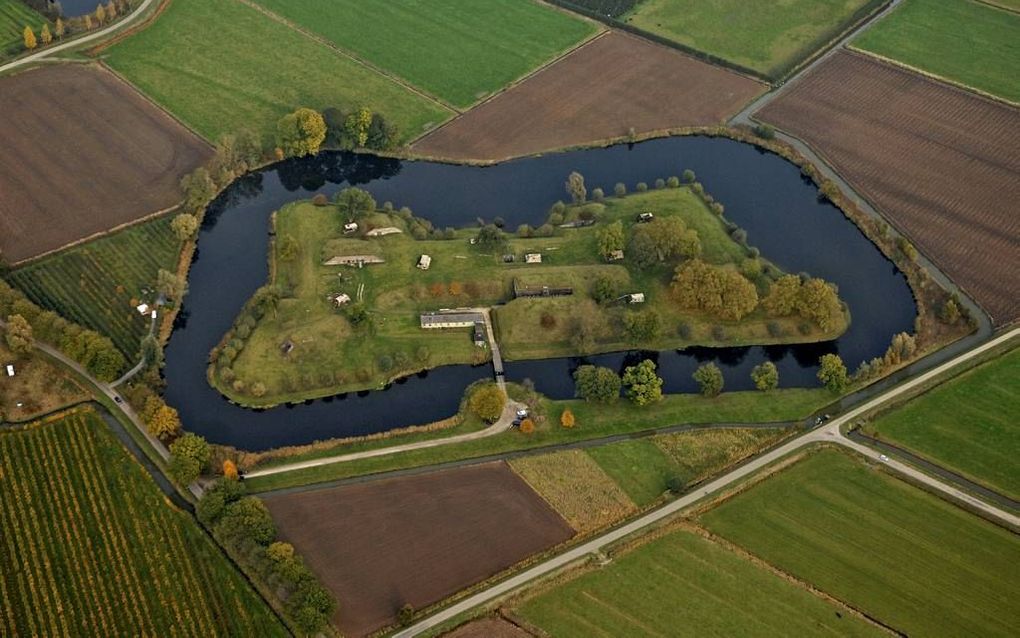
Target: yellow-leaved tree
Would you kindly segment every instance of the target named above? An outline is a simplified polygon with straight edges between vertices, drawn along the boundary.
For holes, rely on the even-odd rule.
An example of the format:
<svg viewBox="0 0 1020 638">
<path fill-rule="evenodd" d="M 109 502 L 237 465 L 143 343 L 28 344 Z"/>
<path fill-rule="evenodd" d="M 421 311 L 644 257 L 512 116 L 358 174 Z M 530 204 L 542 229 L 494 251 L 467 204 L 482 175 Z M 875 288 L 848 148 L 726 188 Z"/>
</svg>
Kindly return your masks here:
<svg viewBox="0 0 1020 638">
<path fill-rule="evenodd" d="M 23 31 L 23 35 L 24 45 L 27 50 L 34 50 L 37 46 L 37 42 L 36 37 L 33 31 L 30 26 L 25 26 Z"/>
<path fill-rule="evenodd" d="M 560 419 L 561 426 L 568 429 L 575 427 L 575 417 L 572 411 L 568 408 L 562 412 Z"/>
<path fill-rule="evenodd" d="M 230 480 L 234 480 L 238 479 L 238 471 L 235 463 L 231 459 L 226 459 L 223 463 L 223 475 L 225 479 Z"/>
</svg>

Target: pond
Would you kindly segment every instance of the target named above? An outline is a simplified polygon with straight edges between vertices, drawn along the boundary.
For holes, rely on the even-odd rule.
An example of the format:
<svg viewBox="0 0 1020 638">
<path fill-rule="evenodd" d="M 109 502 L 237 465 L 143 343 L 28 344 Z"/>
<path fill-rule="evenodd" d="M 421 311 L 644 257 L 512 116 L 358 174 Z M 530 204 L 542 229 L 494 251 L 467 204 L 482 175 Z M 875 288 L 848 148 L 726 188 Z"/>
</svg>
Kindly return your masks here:
<svg viewBox="0 0 1020 638">
<path fill-rule="evenodd" d="M 584 174 L 589 190 L 600 185 L 609 193 L 616 182 L 633 185 L 694 170 L 707 191 L 726 206 L 726 217 L 747 230 L 750 243 L 787 272 L 806 272 L 836 283 L 852 314 L 852 326 L 839 340 L 818 344 L 773 347 L 701 348 L 653 353 L 620 353 L 590 357 L 585 360 L 617 369 L 648 356 L 656 360 L 668 393 L 695 391 L 691 374 L 702 362 L 715 361 L 723 370 L 727 390 L 751 389 L 750 368 L 767 359 L 779 367 L 781 387 L 815 387 L 818 356 L 830 352 L 839 353 L 851 368 L 863 360 L 882 355 L 895 332 L 912 331 L 916 307 L 905 277 L 837 208 L 818 199 L 817 189 L 790 162 L 749 145 L 721 138 L 677 137 L 528 158 L 487 168 L 391 159 L 368 155 L 327 151 L 315 157 L 289 160 L 240 178 L 211 205 L 199 234 L 198 251 L 190 273 L 189 292 L 166 350 L 167 401 L 178 409 L 187 428 L 216 443 L 254 450 L 370 433 L 443 419 L 455 413 L 466 385 L 491 375 L 490 366 L 447 366 L 401 380 L 383 390 L 346 395 L 265 410 L 250 410 L 231 404 L 206 382 L 207 357 L 250 295 L 267 280 L 268 216 L 287 202 L 356 185 L 371 192 L 377 200 L 407 206 L 439 227 L 471 225 L 500 216 L 511 229 L 522 223 L 539 225 L 553 201 L 565 198 L 564 181 L 572 170 Z M 567 358 L 507 363 L 507 380 L 531 379 L 539 390 L 554 398 L 569 398 L 573 392 L 571 373 L 583 360 Z"/>
</svg>

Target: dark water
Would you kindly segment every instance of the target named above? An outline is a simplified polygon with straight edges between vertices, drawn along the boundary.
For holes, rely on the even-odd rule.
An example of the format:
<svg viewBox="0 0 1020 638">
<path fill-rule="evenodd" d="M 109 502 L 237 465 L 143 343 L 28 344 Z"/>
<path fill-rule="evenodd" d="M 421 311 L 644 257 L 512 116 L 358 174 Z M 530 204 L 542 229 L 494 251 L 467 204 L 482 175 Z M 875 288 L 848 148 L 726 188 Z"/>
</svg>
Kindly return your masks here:
<svg viewBox="0 0 1020 638">
<path fill-rule="evenodd" d="M 449 366 L 396 383 L 387 389 L 262 411 L 247 410 L 230 404 L 205 382 L 207 356 L 253 291 L 265 282 L 268 214 L 290 201 L 356 184 L 372 192 L 377 200 L 407 206 L 439 227 L 470 225 L 478 218 L 504 217 L 508 227 L 541 223 L 551 202 L 565 197 L 563 182 L 573 169 L 582 172 L 590 190 L 598 185 L 609 191 L 618 180 L 633 186 L 693 169 L 708 191 L 726 205 L 726 216 L 747 230 L 750 243 L 787 272 L 807 272 L 836 283 L 852 314 L 852 327 L 836 342 L 796 346 L 732 348 L 602 355 L 586 360 L 619 369 L 648 355 L 657 360 L 668 393 L 695 390 L 691 374 L 702 362 L 715 361 L 724 371 L 727 390 L 751 389 L 750 368 L 768 358 L 778 365 L 782 387 L 815 387 L 818 356 L 837 351 L 850 366 L 883 353 L 894 333 L 912 330 L 916 308 L 904 276 L 832 205 L 818 201 L 816 188 L 802 179 L 798 169 L 779 157 L 730 140 L 682 137 L 525 159 L 485 168 L 392 160 L 366 155 L 328 152 L 314 158 L 287 161 L 270 169 L 241 178 L 211 206 L 200 233 L 199 250 L 190 275 L 190 292 L 166 352 L 167 400 L 179 409 L 186 426 L 214 442 L 254 450 L 379 431 L 446 418 L 456 410 L 465 385 L 491 374 L 489 366 Z M 508 380 L 532 379 L 540 391 L 559 399 L 573 395 L 571 372 L 582 361 L 576 358 L 508 363 Z"/>
<path fill-rule="evenodd" d="M 67 18 L 80 16 L 89 13 L 94 12 L 98 4 L 103 4 L 105 10 L 109 0 L 77 0 L 50 0 L 49 4 L 55 11 L 59 11 L 61 15 Z"/>
</svg>

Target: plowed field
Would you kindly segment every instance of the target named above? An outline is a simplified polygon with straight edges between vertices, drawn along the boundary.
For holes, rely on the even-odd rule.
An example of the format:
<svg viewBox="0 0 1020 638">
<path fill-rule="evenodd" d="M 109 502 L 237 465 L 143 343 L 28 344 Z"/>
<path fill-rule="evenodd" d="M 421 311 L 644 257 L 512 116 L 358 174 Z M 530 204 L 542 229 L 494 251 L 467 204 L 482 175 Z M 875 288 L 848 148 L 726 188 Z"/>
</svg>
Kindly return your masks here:
<svg viewBox="0 0 1020 638">
<path fill-rule="evenodd" d="M 196 136 L 155 107 L 111 73 L 92 66 L 62 65 L 26 72 L 0 80 L 0 135 L 5 149 L 0 155 L 0 249 L 8 262 L 21 261 L 140 218 L 175 204 L 179 200 L 178 183 L 181 177 L 209 156 L 212 151 Z"/>
<path fill-rule="evenodd" d="M 418 610 L 505 569 L 532 554 L 568 539 L 574 531 L 536 494 L 504 464 L 490 464 L 422 475 L 269 497 L 265 499 L 282 537 L 295 546 L 325 586 L 335 594 L 340 606 L 334 620 L 346 636 L 361 636 L 394 622 L 399 608 L 408 603 Z"/>
<path fill-rule="evenodd" d="M 998 326 L 1020 318 L 1020 216 L 1016 215 L 1020 194 L 1020 111 L 860 54 L 841 52 L 813 70 L 755 116 L 799 137 L 827 158 L 837 171 L 897 226 L 910 236 L 916 245 L 983 306 Z"/>
<path fill-rule="evenodd" d="M 420 154 L 455 159 L 499 160 L 627 134 L 631 126 L 638 133 L 670 127 L 719 124 L 764 89 L 763 85 L 749 78 L 709 65 L 670 49 L 620 32 L 611 32 L 587 44 L 505 92 L 480 105 L 414 144 L 412 148 Z"/>
</svg>

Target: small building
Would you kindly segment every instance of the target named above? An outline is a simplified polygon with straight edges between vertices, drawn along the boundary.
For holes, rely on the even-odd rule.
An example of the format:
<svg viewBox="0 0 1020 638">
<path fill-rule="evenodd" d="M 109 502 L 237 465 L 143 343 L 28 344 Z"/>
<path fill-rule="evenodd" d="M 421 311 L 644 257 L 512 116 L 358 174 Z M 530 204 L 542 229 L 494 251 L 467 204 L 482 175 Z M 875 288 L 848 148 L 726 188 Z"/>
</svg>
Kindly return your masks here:
<svg viewBox="0 0 1020 638">
<path fill-rule="evenodd" d="M 609 261 L 619 261 L 624 259 L 624 252 L 621 248 L 620 250 L 614 250 L 610 252 L 609 257 Z"/>
<path fill-rule="evenodd" d="M 417 268 L 424 270 L 428 270 L 431 264 L 431 257 L 426 254 L 422 254 L 419 259 L 417 264 Z"/>
<path fill-rule="evenodd" d="M 335 256 L 325 261 L 322 265 L 331 266 L 340 265 L 362 267 L 366 265 L 379 264 L 385 263 L 385 260 L 377 256 L 371 255 L 350 255 L 348 256 Z"/>
<path fill-rule="evenodd" d="M 343 229 L 344 234 L 348 234 L 353 233 L 357 231 L 359 227 L 356 222 L 351 222 L 344 224 Z"/>
<path fill-rule="evenodd" d="M 487 340 L 486 332 L 482 323 L 475 323 L 473 333 L 473 341 L 476 346 L 481 347 L 485 347 Z"/>
<path fill-rule="evenodd" d="M 653 213 L 649 212 L 643 212 L 638 215 L 637 220 L 640 223 L 646 223 L 652 221 L 654 217 Z"/>
<path fill-rule="evenodd" d="M 529 253 L 525 255 L 525 263 L 530 264 L 538 264 L 542 263 L 542 255 L 539 253 Z"/>
<path fill-rule="evenodd" d="M 11 364 L 7 364 L 6 367 L 6 372 L 8 377 L 14 377 L 15 375 L 15 369 L 13 365 Z"/>
<path fill-rule="evenodd" d="M 568 222 L 559 225 L 560 228 L 567 228 L 565 229 L 588 227 L 594 225 L 597 221 L 594 219 L 580 219 Z"/>
<path fill-rule="evenodd" d="M 645 303 L 645 297 L 644 293 L 632 293 L 627 296 L 627 302 L 632 304 L 641 303 Z"/>
<path fill-rule="evenodd" d="M 343 306 L 351 301 L 350 296 L 345 293 L 339 293 L 331 296 L 332 303 L 337 307 Z"/>
<path fill-rule="evenodd" d="M 370 230 L 365 233 L 365 237 L 380 237 L 393 234 L 399 234 L 403 232 L 400 228 L 394 227 L 382 227 Z"/>
<path fill-rule="evenodd" d="M 150 307 L 145 303 L 140 303 L 136 308 L 137 312 L 142 315 L 148 314 Z"/>
<path fill-rule="evenodd" d="M 150 314 L 150 318 L 154 321 L 157 317 L 157 311 L 154 309 L 153 309 Z"/>
<path fill-rule="evenodd" d="M 478 312 L 464 311 L 466 312 L 434 312 L 422 313 L 420 316 L 420 324 L 422 329 L 451 328 L 458 328 L 473 327 L 479 324 L 484 324 L 484 316 Z"/>
</svg>

